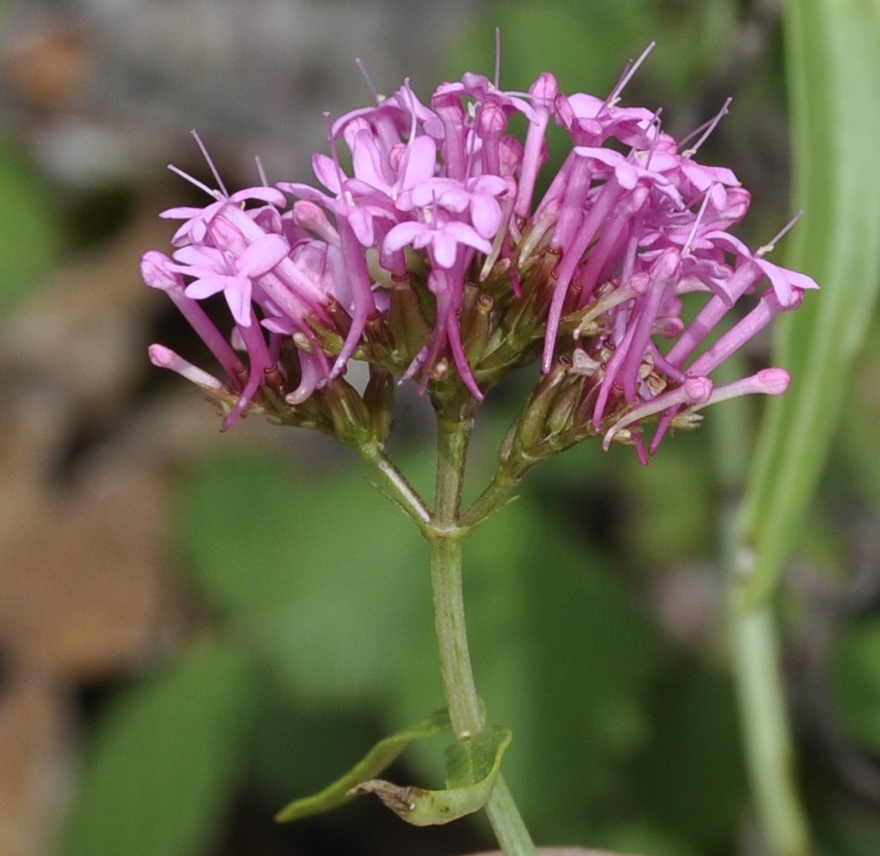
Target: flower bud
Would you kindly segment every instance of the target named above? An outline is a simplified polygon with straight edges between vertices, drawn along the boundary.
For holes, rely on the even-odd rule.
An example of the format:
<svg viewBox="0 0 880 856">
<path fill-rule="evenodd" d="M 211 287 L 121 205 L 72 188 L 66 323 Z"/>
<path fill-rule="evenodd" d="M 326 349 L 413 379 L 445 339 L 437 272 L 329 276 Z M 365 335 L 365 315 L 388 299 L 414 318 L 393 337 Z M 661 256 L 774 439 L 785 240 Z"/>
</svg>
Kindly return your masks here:
<svg viewBox="0 0 880 856">
<path fill-rule="evenodd" d="M 362 398 L 355 388 L 342 378 L 337 378 L 327 384 L 321 393 L 333 424 L 334 435 L 343 443 L 356 447 L 368 442 L 372 437 L 372 428 L 370 414 Z"/>
<path fill-rule="evenodd" d="M 369 379 L 363 395 L 363 402 L 368 412 L 371 430 L 374 439 L 379 442 L 384 442 L 390 432 L 393 420 L 393 408 L 395 388 L 394 380 L 391 373 L 379 367 L 371 365 Z"/>
</svg>

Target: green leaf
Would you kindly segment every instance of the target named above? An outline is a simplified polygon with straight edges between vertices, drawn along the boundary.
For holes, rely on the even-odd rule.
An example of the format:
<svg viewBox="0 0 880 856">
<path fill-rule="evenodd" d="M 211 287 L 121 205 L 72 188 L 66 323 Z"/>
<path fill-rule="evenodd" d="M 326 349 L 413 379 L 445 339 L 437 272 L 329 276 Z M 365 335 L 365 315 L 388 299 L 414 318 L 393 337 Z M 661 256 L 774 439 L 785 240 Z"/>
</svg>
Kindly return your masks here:
<svg viewBox="0 0 880 856">
<path fill-rule="evenodd" d="M 509 729 L 492 727 L 468 740 L 461 740 L 449 746 L 446 753 L 446 787 L 452 789 L 469 787 L 489 777 L 500 762 L 499 747 L 508 745 L 510 741 Z"/>
<path fill-rule="evenodd" d="M 204 597 L 222 611 L 251 646 L 265 656 L 271 668 L 299 702 L 361 703 L 381 694 L 388 681 L 397 677 L 396 664 L 409 655 L 404 641 L 417 630 L 414 610 L 422 603 L 430 604 L 428 549 L 413 523 L 366 482 L 362 470 L 340 472 L 319 481 L 293 476 L 275 457 L 253 455 L 211 459 L 195 471 L 183 500 L 183 536 L 194 579 Z M 442 698 L 438 695 L 429 706 L 436 706 Z"/>
<path fill-rule="evenodd" d="M 254 692 L 249 684 L 249 664 L 239 651 L 221 645 L 202 649 L 176 662 L 164 673 L 144 680 L 116 702 L 99 725 L 60 851 L 66 856 L 185 856 L 204 851 L 215 835 L 227 804 L 235 792 Z"/>
<path fill-rule="evenodd" d="M 748 790 L 738 730 L 736 701 L 732 684 L 728 675 L 690 663 L 687 668 L 680 668 L 665 675 L 656 701 L 655 726 L 650 743 L 639 758 L 632 794 L 640 803 L 639 818 L 674 839 L 681 839 L 700 853 L 718 852 L 740 823 L 747 804 Z"/>
<path fill-rule="evenodd" d="M 450 725 L 446 709 L 437 712 L 415 726 L 400 731 L 376 744 L 358 763 L 342 776 L 319 793 L 293 801 L 275 815 L 278 822 L 288 822 L 301 819 L 331 810 L 346 803 L 357 793 L 366 791 L 353 791 L 366 780 L 375 777 L 387 768 L 412 741 L 430 738 L 449 730 Z"/>
<path fill-rule="evenodd" d="M 774 592 L 826 458 L 831 437 L 847 407 L 852 366 L 861 349 L 880 286 L 880 160 L 877 156 L 877 141 L 880 137 L 880 85 L 877 75 L 880 4 L 875 0 L 797 0 L 786 5 L 786 40 L 794 150 L 795 205 L 807 213 L 793 233 L 785 264 L 812 274 L 823 288 L 818 294 L 808 294 L 803 306 L 780 321 L 776 361 L 792 370 L 793 382 L 785 396 L 770 402 L 748 482 L 742 520 L 745 541 L 754 549 L 755 568 L 739 581 L 742 600 L 755 605 Z"/>
<path fill-rule="evenodd" d="M 880 828 L 875 807 L 866 799 L 862 805 L 855 800 L 843 798 L 840 792 L 827 788 L 823 794 L 823 800 L 817 818 L 817 838 L 820 853 L 829 855 L 840 854 L 847 856 L 876 856 L 880 851 Z"/>
<path fill-rule="evenodd" d="M 846 736 L 871 753 L 880 753 L 880 676 L 877 666 L 880 661 L 880 618 L 854 623 L 843 630 L 835 645 L 832 670 L 837 713 Z"/>
<path fill-rule="evenodd" d="M 452 746 L 448 754 L 447 788 L 442 790 L 428 790 L 413 786 L 402 787 L 383 780 L 371 780 L 358 785 L 350 791 L 354 795 L 375 793 L 389 809 L 411 825 L 424 826 L 445 824 L 480 810 L 486 803 L 491 795 L 504 753 L 512 740 L 512 732 L 508 728 L 490 727 L 472 740 L 463 740 Z"/>
</svg>

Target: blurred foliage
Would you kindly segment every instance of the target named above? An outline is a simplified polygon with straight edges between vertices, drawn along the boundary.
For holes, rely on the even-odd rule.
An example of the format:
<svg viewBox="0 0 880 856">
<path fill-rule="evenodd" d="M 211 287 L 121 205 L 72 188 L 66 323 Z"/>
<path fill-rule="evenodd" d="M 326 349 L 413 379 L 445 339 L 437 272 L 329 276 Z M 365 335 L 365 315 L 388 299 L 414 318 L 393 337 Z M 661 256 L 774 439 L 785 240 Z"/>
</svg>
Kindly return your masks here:
<svg viewBox="0 0 880 856">
<path fill-rule="evenodd" d="M 329 704 L 379 704 L 401 654 L 401 641 L 417 633 L 413 612 L 430 593 L 424 573 L 424 544 L 410 521 L 373 490 L 360 474 L 346 473 L 311 484 L 279 468 L 277 460 L 250 458 L 208 462 L 194 473 L 184 506 L 184 548 L 192 560 L 193 579 L 212 606 L 230 619 L 241 642 L 263 655 L 282 686 L 287 686 L 300 704 L 311 699 Z M 429 710 L 441 706 L 437 697 Z"/>
<path fill-rule="evenodd" d="M 837 429 L 856 359 L 860 356 L 875 309 L 880 281 L 880 177 L 873 140 L 880 131 L 880 94 L 875 75 L 880 49 L 876 35 L 880 25 L 880 3 L 853 3 L 847 14 L 841 15 L 837 4 L 816 0 L 793 3 L 787 17 L 793 132 L 799 143 L 795 148 L 795 203 L 810 209 L 801 227 L 793 232 L 786 263 L 808 271 L 824 286 L 820 301 L 806 301 L 801 311 L 780 319 L 774 356 L 781 364 L 800 370 L 787 394 L 771 401 L 749 473 L 741 516 L 744 535 L 757 558 L 751 579 L 741 587 L 743 600 L 754 604 L 773 593 L 801 529 L 804 515 L 826 462 L 831 439 Z M 862 134 L 850 131 L 859 122 Z"/>
<path fill-rule="evenodd" d="M 610 91 L 627 59 L 637 56 L 653 40 L 663 47 L 651 61 L 651 89 L 667 97 L 690 95 L 727 44 L 738 6 L 729 0 L 709 0 L 705 2 L 657 2 L 653 0 L 620 0 L 614 3 L 584 3 L 577 0 L 517 0 L 489 5 L 480 22 L 452 53 L 447 64 L 451 77 L 465 67 L 491 75 L 495 27 L 501 28 L 503 43 L 503 87 L 526 89 L 541 71 L 552 70 L 563 91 Z"/>
<path fill-rule="evenodd" d="M 880 618 L 875 617 L 868 620 L 853 623 L 840 634 L 835 647 L 832 668 L 834 694 L 837 704 L 837 712 L 845 736 L 864 751 L 880 756 L 880 676 L 877 671 L 880 660 Z"/>
<path fill-rule="evenodd" d="M 0 242 L 0 313 L 5 311 L 39 283 L 40 278 L 48 272 L 55 261 L 62 242 L 62 220 L 56 203 L 53 199 L 49 188 L 31 164 L 6 141 L 0 138 L 0 235 L 4 236 Z"/>
<path fill-rule="evenodd" d="M 307 477 L 276 458 L 256 454 L 201 461 L 184 479 L 179 504 L 181 560 L 194 596 L 208 612 L 209 638 L 113 700 L 98 724 L 63 850 L 67 855 L 203 854 L 214 839 L 221 812 L 244 786 L 258 791 L 269 813 L 338 777 L 381 734 L 419 719 L 441 704 L 428 575 L 428 550 L 409 520 L 370 486 L 360 468 Z M 541 467 L 526 483 L 520 500 L 496 516 L 466 545 L 466 587 L 476 678 L 493 722 L 512 727 L 515 737 L 504 761 L 505 774 L 536 839 L 587 842 L 659 856 L 730 856 L 738 851 L 748 802 L 730 677 L 716 638 L 674 642 L 661 626 L 652 586 L 716 555 L 719 490 L 705 431 L 669 438 L 647 471 L 619 446 L 604 456 L 596 444 L 573 450 Z M 504 85 L 525 87 L 544 68 L 553 68 L 564 88 L 610 91 L 624 61 L 657 39 L 650 75 L 632 85 L 683 100 L 703 93 L 747 3 L 627 0 L 612 4 L 522 0 L 498 4 L 447 59 L 449 77 L 468 67 L 491 74 L 488 49 L 495 24 L 504 30 Z M 846 433 L 832 445 L 833 464 L 799 551 L 822 567 L 835 558 L 841 586 L 847 577 L 828 504 L 846 515 L 853 500 L 880 506 L 880 467 L 876 466 L 878 388 L 875 326 L 870 351 L 848 404 Z M 866 754 L 880 754 L 880 630 L 875 619 L 847 624 L 835 649 L 832 682 L 845 737 Z M 880 848 L 880 822 L 843 795 L 832 799 L 823 785 L 810 789 L 823 854 L 869 856 Z M 780 118 L 784 110 L 780 57 L 772 53 L 751 71 L 742 98 L 768 98 Z M 491 468 L 492 445 L 510 418 L 504 396 L 475 441 L 474 480 Z M 442 746 L 414 746 L 405 756 L 419 784 L 436 786 Z M 403 456 L 417 483 L 430 482 L 431 455 Z M 11 185 L 3 204 L 41 199 Z M 793 610 L 795 623 L 809 613 Z"/>
<path fill-rule="evenodd" d="M 233 646 L 206 642 L 158 674 L 131 688 L 120 697 L 95 737 L 62 852 L 68 856 L 84 856 L 102 853 L 125 853 L 134 856 L 182 856 L 199 851 L 218 834 L 218 822 L 240 779 L 250 716 L 256 712 L 258 686 L 249 680 L 247 654 Z"/>
</svg>

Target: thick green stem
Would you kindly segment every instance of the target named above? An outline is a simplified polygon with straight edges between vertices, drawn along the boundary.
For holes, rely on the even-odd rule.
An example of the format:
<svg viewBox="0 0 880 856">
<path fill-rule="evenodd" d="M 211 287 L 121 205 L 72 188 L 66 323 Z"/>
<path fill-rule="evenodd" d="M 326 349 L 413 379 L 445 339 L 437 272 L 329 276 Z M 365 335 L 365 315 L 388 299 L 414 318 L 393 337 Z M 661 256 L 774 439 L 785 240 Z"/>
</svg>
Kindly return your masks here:
<svg viewBox="0 0 880 856">
<path fill-rule="evenodd" d="M 724 500 L 721 505 L 721 526 L 722 548 L 728 581 L 730 643 L 734 676 L 737 690 L 744 747 L 756 811 L 769 856 L 808 856 L 812 854 L 808 826 L 796 783 L 794 748 L 787 708 L 776 627 L 775 603 L 773 598 L 756 605 L 742 594 L 756 567 L 754 552 L 746 547 L 737 516 L 739 489 L 750 458 L 750 430 L 745 403 L 729 402 L 726 418 L 713 423 L 716 446 L 716 467 Z M 729 364 L 719 378 L 722 382 L 742 373 L 737 366 Z"/>
<path fill-rule="evenodd" d="M 443 683 L 452 727 L 457 739 L 468 739 L 486 727 L 473 676 L 466 631 L 462 579 L 462 543 L 469 530 L 458 524 L 465 464 L 472 425 L 471 421 L 447 422 L 439 418 L 438 459 L 434 514 L 431 523 L 422 528 L 432 548 L 431 574 L 436 626 Z M 499 775 L 486 808 L 489 819 L 500 845 L 506 856 L 535 856 L 536 850 L 503 778 Z"/>
<path fill-rule="evenodd" d="M 454 421 L 438 416 L 437 466 L 436 477 L 434 520 L 437 525 L 453 527 L 457 525 L 460 508 L 467 454 L 473 426 L 473 420 Z"/>
<path fill-rule="evenodd" d="M 431 574 L 436 629 L 438 641 L 442 678 L 452 727 L 457 739 L 467 739 L 481 732 L 485 726 L 473 676 L 466 632 L 462 585 L 461 534 L 453 528 L 446 530 L 436 525 L 431 532 L 432 553 Z"/>
<path fill-rule="evenodd" d="M 799 801 L 795 775 L 794 753 L 781 678 L 774 610 L 772 603 L 746 608 L 734 603 L 731 612 L 733 650 L 742 718 L 746 754 L 757 810 L 767 842 L 768 852 L 774 856 L 808 856 L 812 853 L 806 821 Z"/>
</svg>

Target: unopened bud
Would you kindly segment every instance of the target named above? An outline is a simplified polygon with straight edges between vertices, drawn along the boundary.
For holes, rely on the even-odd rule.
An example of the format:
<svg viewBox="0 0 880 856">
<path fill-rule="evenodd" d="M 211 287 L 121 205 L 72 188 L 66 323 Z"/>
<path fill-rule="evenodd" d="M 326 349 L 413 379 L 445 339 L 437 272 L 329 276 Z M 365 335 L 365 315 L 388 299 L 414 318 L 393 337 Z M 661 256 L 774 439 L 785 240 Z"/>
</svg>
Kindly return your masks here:
<svg viewBox="0 0 880 856">
<path fill-rule="evenodd" d="M 561 357 L 548 374 L 543 377 L 534 391 L 520 417 L 515 444 L 527 454 L 535 450 L 547 434 L 547 420 L 559 390 L 568 375 L 570 360 Z"/>
<path fill-rule="evenodd" d="M 379 367 L 371 365 L 369 379 L 363 395 L 363 402 L 369 414 L 369 419 L 372 433 L 375 440 L 382 443 L 387 438 L 390 432 L 393 420 L 393 408 L 395 389 L 394 379 L 391 373 Z"/>
<path fill-rule="evenodd" d="M 468 361 L 473 365 L 477 365 L 484 352 L 491 333 L 491 314 L 494 307 L 494 300 L 489 294 L 481 294 L 474 303 L 468 325 L 463 331 L 463 348 Z"/>
<path fill-rule="evenodd" d="M 358 446 L 370 439 L 371 432 L 370 415 L 362 398 L 355 388 L 342 378 L 337 378 L 324 388 L 323 395 L 333 426 L 335 435 L 340 441 L 352 446 Z"/>
<path fill-rule="evenodd" d="M 417 296 L 409 281 L 403 282 L 395 280 L 390 295 L 390 303 L 388 313 L 388 326 L 392 334 L 398 358 L 403 365 L 409 365 L 429 340 L 431 336 L 431 330 L 425 319 Z"/>
</svg>

